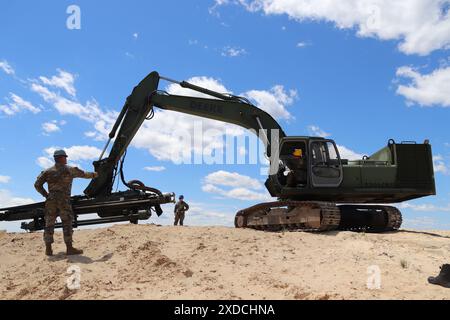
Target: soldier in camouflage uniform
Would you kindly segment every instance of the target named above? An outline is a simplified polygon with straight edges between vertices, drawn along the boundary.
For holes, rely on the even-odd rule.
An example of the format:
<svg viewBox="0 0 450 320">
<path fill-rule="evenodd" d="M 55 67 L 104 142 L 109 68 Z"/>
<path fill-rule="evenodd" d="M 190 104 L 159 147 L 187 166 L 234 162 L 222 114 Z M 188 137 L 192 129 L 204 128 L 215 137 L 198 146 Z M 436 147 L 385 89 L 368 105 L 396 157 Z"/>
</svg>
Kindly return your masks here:
<svg viewBox="0 0 450 320">
<path fill-rule="evenodd" d="M 59 150 L 54 152 L 55 165 L 41 173 L 38 177 L 34 185 L 37 191 L 46 199 L 45 208 L 45 218 L 44 241 L 46 245 L 46 255 L 53 256 L 52 248 L 54 229 L 55 224 L 58 214 L 62 220 L 64 240 L 67 247 L 67 255 L 82 254 L 82 250 L 75 249 L 72 245 L 72 234 L 73 214 L 70 200 L 71 198 L 71 192 L 72 182 L 74 178 L 83 178 L 90 179 L 95 178 L 99 175 L 96 172 L 92 173 L 85 172 L 75 167 L 71 167 L 67 165 L 67 156 L 64 150 Z M 48 193 L 43 186 L 46 182 L 48 185 Z"/>
<path fill-rule="evenodd" d="M 182 195 L 180 195 L 179 200 L 175 205 L 174 211 L 175 215 L 175 219 L 174 224 L 175 226 L 178 225 L 178 221 L 180 224 L 180 226 L 183 226 L 183 222 L 185 217 L 185 213 L 188 209 L 189 211 L 189 205 L 185 202 L 184 201 L 184 196 Z"/>
</svg>

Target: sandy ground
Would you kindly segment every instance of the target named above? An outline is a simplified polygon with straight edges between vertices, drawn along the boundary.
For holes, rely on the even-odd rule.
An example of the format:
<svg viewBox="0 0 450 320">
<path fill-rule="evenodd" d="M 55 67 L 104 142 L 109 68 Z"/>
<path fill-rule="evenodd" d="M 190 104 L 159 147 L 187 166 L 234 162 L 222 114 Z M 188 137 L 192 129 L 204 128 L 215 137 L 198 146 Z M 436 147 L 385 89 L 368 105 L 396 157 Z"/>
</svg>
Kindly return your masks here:
<svg viewBox="0 0 450 320">
<path fill-rule="evenodd" d="M 0 233 L 0 299 L 7 299 L 450 299 L 450 290 L 427 283 L 427 276 L 437 275 L 441 264 L 450 262 L 450 232 L 424 232 L 404 230 L 396 233 L 374 234 L 343 232 L 333 232 L 317 234 L 299 232 L 271 233 L 222 227 L 173 227 L 150 225 L 117 225 L 109 228 L 75 231 L 76 246 L 85 249 L 84 255 L 66 258 L 61 233 L 56 233 L 55 256 L 50 258 L 45 257 L 41 233 L 29 234 L 14 234 Z M 380 269 L 381 289 L 367 289 L 368 267 L 376 264 Z M 80 288 L 76 290 L 67 290 L 68 268 L 74 265 L 80 268 Z"/>
</svg>

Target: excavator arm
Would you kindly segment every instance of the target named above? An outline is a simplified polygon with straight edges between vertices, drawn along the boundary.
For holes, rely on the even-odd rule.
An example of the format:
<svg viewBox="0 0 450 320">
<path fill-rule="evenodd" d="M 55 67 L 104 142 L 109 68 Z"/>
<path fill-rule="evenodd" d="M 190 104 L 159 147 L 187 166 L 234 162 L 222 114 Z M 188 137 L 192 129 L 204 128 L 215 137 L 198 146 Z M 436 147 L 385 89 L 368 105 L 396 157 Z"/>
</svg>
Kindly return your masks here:
<svg viewBox="0 0 450 320">
<path fill-rule="evenodd" d="M 285 133 L 275 119 L 269 114 L 250 103 L 247 99 L 232 95 L 219 93 L 185 82 L 179 82 L 161 76 L 156 72 L 152 72 L 134 88 L 133 92 L 128 98 L 109 136 L 110 141 L 117 135 L 108 157 L 94 162 L 95 170 L 99 173 L 99 177 L 92 180 L 89 186 L 85 189 L 85 194 L 92 197 L 111 193 L 115 168 L 142 124 L 155 107 L 159 108 L 216 120 L 237 125 L 249 129 L 260 137 L 265 144 L 267 156 L 271 156 L 278 148 L 278 138 L 285 137 Z M 159 83 L 161 79 L 176 83 L 183 87 L 208 95 L 216 99 L 185 96 L 171 95 L 158 89 Z M 276 141 L 272 146 L 271 141 Z M 276 137 L 271 136 L 276 133 Z"/>
<path fill-rule="evenodd" d="M 115 169 L 124 153 L 149 113 L 152 107 L 148 100 L 151 92 L 157 88 L 159 79 L 152 74 L 143 79 L 133 90 L 131 94 L 126 100 L 125 104 L 120 113 L 109 135 L 109 139 L 103 151 L 100 159 L 94 163 L 95 171 L 99 173 L 98 178 L 93 179 L 84 192 L 88 196 L 93 197 L 110 194 L 112 189 Z M 115 138 L 116 138 L 107 158 L 101 159 L 106 150 L 109 144 Z"/>
</svg>

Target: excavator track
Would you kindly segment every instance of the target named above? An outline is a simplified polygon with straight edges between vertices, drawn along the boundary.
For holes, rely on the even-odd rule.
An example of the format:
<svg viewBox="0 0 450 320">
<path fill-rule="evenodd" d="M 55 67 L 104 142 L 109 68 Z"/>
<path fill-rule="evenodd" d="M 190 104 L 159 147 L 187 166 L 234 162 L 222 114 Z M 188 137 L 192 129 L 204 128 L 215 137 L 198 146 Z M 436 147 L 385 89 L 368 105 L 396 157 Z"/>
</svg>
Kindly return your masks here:
<svg viewBox="0 0 450 320">
<path fill-rule="evenodd" d="M 389 206 L 361 205 L 336 205 L 335 203 L 321 202 L 297 201 L 282 200 L 274 202 L 263 203 L 241 210 L 236 214 L 235 221 L 235 227 L 240 228 L 249 228 L 266 231 L 296 231 L 319 232 L 335 230 L 344 230 L 360 232 L 380 232 L 393 231 L 400 228 L 402 221 L 402 217 L 400 212 L 397 208 Z"/>
<path fill-rule="evenodd" d="M 379 232 L 394 231 L 399 229 L 402 223 L 402 216 L 400 211 L 396 208 L 391 206 L 375 205 L 339 205 L 341 216 L 341 223 L 339 227 L 340 230 L 372 232 Z"/>
<path fill-rule="evenodd" d="M 402 223 L 402 216 L 401 212 L 397 208 L 389 206 L 390 207 L 385 207 L 388 214 L 389 219 L 388 222 L 387 229 L 392 230 L 398 230 L 400 227 Z"/>
<path fill-rule="evenodd" d="M 300 230 L 313 232 L 316 231 L 326 231 L 338 229 L 340 222 L 340 213 L 339 209 L 334 203 L 320 202 L 309 202 L 284 200 L 275 202 L 263 203 L 241 210 L 236 214 L 235 221 L 236 228 L 252 228 L 258 230 L 270 231 L 293 230 Z"/>
</svg>

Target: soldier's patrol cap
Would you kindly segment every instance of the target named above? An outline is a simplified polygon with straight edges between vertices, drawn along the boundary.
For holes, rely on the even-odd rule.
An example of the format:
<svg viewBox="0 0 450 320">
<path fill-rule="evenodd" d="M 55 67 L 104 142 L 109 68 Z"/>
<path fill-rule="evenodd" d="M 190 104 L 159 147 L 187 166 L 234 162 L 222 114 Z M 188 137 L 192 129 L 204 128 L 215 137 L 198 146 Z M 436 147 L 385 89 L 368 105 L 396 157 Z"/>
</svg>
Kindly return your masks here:
<svg viewBox="0 0 450 320">
<path fill-rule="evenodd" d="M 185 196 L 181 195 L 180 194 L 179 199 L 184 199 L 184 197 Z"/>
<path fill-rule="evenodd" d="M 63 150 L 56 150 L 54 153 L 54 158 L 61 157 L 68 157 L 65 151 Z"/>
</svg>

